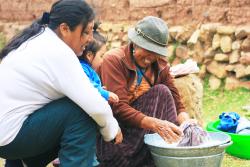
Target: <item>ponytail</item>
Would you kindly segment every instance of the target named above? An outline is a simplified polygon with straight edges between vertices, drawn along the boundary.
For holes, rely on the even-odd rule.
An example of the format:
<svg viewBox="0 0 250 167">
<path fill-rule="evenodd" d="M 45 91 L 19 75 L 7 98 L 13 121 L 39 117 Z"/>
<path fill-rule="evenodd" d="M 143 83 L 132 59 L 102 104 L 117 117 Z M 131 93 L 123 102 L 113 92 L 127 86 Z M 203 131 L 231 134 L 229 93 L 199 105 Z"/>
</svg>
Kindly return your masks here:
<svg viewBox="0 0 250 167">
<path fill-rule="evenodd" d="M 6 56 L 12 51 L 16 49 L 23 43 L 29 39 L 34 38 L 42 33 L 45 30 L 46 24 L 50 29 L 55 30 L 60 24 L 65 23 L 69 26 L 70 30 L 73 31 L 78 24 L 82 24 L 84 28 L 84 30 L 88 23 L 94 19 L 95 15 L 93 10 L 85 1 L 81 0 L 59 0 L 53 4 L 50 13 L 44 13 L 41 19 L 37 20 L 31 24 L 28 28 L 24 29 L 21 33 L 17 35 L 4 47 L 0 53 L 0 59 L 4 58 Z"/>
<path fill-rule="evenodd" d="M 49 13 L 45 12 L 42 17 L 42 18 L 37 20 L 30 25 L 30 26 L 26 28 L 20 33 L 13 37 L 13 39 L 4 47 L 0 53 L 0 59 L 3 59 L 9 53 L 13 50 L 17 49 L 20 45 L 32 37 L 35 37 L 42 33 L 44 31 L 45 25 L 49 23 Z"/>
</svg>

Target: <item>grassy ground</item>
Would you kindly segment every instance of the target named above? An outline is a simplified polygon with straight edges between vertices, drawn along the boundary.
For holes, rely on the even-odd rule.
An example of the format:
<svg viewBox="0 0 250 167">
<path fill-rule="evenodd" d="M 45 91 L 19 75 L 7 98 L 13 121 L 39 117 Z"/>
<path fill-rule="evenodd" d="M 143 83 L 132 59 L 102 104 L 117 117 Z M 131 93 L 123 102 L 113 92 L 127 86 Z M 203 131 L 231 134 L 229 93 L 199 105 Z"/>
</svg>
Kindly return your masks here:
<svg viewBox="0 0 250 167">
<path fill-rule="evenodd" d="M 250 90 L 243 89 L 239 89 L 231 91 L 226 91 L 222 89 L 215 91 L 210 90 L 207 85 L 207 81 L 204 85 L 204 89 L 203 108 L 203 117 L 205 124 L 205 125 L 209 122 L 218 119 L 218 117 L 222 112 L 233 111 L 237 112 L 238 113 L 242 116 L 244 116 L 250 118 L 250 110 L 249 112 L 245 111 L 242 110 L 242 106 L 246 105 L 250 105 Z M 231 155 L 225 154 L 225 156 L 222 163 L 222 167 L 250 167 L 250 160 L 245 160 L 230 156 Z M 0 160 L 0 167 L 3 167 L 3 161 Z M 52 167 L 51 165 L 47 167 Z"/>
<path fill-rule="evenodd" d="M 234 111 L 243 116 L 250 118 L 250 111 L 246 111 L 242 110 L 242 106 L 246 105 L 250 105 L 250 90 L 243 89 L 239 89 L 231 91 L 228 91 L 221 89 L 217 91 L 213 91 L 209 89 L 206 83 L 204 85 L 203 110 L 203 119 L 205 123 L 205 125 L 209 122 L 218 119 L 218 117 L 222 112 L 233 111 Z M 250 167 L 250 160 L 245 160 L 234 157 L 227 154 L 226 153 L 222 163 L 222 167 Z"/>
</svg>

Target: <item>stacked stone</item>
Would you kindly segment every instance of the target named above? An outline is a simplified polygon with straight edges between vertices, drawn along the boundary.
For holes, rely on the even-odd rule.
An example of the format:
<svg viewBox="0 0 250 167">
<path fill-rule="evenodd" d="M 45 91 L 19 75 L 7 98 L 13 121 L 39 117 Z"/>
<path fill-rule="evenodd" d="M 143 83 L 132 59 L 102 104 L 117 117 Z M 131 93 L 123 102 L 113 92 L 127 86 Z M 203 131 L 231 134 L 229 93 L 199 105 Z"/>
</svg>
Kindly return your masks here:
<svg viewBox="0 0 250 167">
<path fill-rule="evenodd" d="M 219 23 L 211 23 L 207 24 L 199 25 L 176 26 L 170 27 L 169 31 L 168 58 L 169 62 L 173 65 L 185 62 L 187 59 L 192 58 L 200 65 L 200 71 L 199 76 L 203 79 L 209 75 L 209 84 L 212 89 L 217 89 L 225 83 L 225 89 L 234 89 L 240 87 L 245 87 L 250 89 L 250 86 L 247 80 L 250 75 L 250 66 L 240 62 L 240 58 L 246 56 L 250 56 L 250 26 L 226 26 Z M 118 47 L 127 42 L 127 31 L 129 27 L 127 23 L 116 24 L 110 23 L 103 23 L 101 27 L 102 31 L 108 37 L 108 47 L 111 48 Z"/>
<path fill-rule="evenodd" d="M 240 87 L 245 87 L 250 89 L 249 76 L 250 78 L 250 65 L 245 64 L 239 60 L 245 56 L 250 56 L 250 26 L 226 26 L 219 23 L 209 23 L 209 24 L 177 26 L 170 26 L 169 31 L 168 58 L 169 62 L 173 65 L 181 63 L 190 58 L 194 59 L 200 65 L 200 71 L 199 75 L 202 80 L 205 76 L 209 76 L 209 84 L 212 89 L 217 89 L 221 86 L 223 86 L 227 89 L 234 89 Z M 122 22 L 118 23 L 110 22 L 103 22 L 100 27 L 101 32 L 107 39 L 107 44 L 108 48 L 120 47 L 120 46 L 128 42 L 127 33 L 128 30 L 135 22 Z M 28 23 L 23 24 L 17 23 L 0 23 L 0 31 L 4 34 L 7 41 L 16 33 L 28 25 Z"/>
<path fill-rule="evenodd" d="M 182 62 L 190 58 L 196 60 L 200 66 L 201 71 L 200 71 L 199 75 L 202 79 L 209 74 L 209 84 L 212 89 L 218 89 L 222 84 L 225 80 L 225 89 L 234 89 L 240 87 L 245 87 L 250 89 L 250 84 L 246 81 L 250 75 L 250 65 L 247 65 L 240 61 L 240 58 L 246 56 L 250 56 L 250 26 L 225 26 L 217 23 L 209 24 L 204 24 L 197 27 L 188 26 L 184 27 L 180 26 L 170 28 L 170 42 L 168 47 L 169 49 L 169 60 L 173 64 L 177 64 Z"/>
</svg>

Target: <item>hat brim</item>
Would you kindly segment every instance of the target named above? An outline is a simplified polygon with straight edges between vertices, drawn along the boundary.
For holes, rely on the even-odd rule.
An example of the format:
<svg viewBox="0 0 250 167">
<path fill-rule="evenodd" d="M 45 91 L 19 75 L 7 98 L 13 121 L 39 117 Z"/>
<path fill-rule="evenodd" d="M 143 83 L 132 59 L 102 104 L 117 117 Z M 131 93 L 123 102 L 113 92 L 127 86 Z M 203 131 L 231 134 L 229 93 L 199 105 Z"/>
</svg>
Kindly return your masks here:
<svg viewBox="0 0 250 167">
<path fill-rule="evenodd" d="M 167 48 L 156 44 L 147 40 L 141 36 L 137 33 L 136 32 L 134 28 L 130 28 L 128 31 L 128 38 L 134 43 L 140 47 L 144 49 L 158 54 L 162 56 L 167 57 Z"/>
</svg>

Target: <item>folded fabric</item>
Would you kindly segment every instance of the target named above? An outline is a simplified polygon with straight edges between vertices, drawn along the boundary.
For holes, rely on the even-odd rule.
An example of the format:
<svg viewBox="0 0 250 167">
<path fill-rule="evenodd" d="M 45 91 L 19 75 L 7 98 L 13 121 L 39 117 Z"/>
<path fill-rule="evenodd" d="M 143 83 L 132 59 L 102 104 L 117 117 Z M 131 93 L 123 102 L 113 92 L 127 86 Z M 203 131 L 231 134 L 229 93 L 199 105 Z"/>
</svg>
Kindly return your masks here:
<svg viewBox="0 0 250 167">
<path fill-rule="evenodd" d="M 184 136 L 177 146 L 197 146 L 204 143 L 209 140 L 209 137 L 206 131 L 204 131 L 201 127 L 196 124 L 186 124 L 183 126 L 183 130 Z"/>
<path fill-rule="evenodd" d="M 241 119 L 240 117 L 239 123 L 236 129 L 236 133 L 239 134 L 249 134 L 250 136 L 250 121 L 244 117 L 242 117 Z"/>
<path fill-rule="evenodd" d="M 224 112 L 219 116 L 220 122 L 220 123 L 217 127 L 217 129 L 221 130 L 225 132 L 234 133 L 236 133 L 236 129 L 238 124 L 239 124 L 240 115 L 234 112 Z"/>
<path fill-rule="evenodd" d="M 193 73 L 197 73 L 199 72 L 199 68 L 197 64 L 198 63 L 192 60 L 193 59 L 189 59 L 183 64 L 179 64 L 171 67 L 170 69 L 170 73 L 172 76 L 185 75 Z"/>
</svg>

